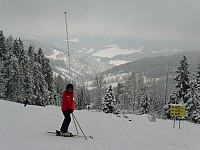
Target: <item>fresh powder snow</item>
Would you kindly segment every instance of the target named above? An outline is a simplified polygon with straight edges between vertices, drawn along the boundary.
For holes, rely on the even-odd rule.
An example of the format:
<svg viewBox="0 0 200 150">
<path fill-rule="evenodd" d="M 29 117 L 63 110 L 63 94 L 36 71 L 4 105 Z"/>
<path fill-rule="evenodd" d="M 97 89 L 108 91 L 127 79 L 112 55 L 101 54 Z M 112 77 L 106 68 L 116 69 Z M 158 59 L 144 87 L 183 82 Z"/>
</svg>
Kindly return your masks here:
<svg viewBox="0 0 200 150">
<path fill-rule="evenodd" d="M 95 138 L 86 140 L 82 135 L 81 131 L 79 130 L 80 137 L 58 137 L 50 134 L 46 134 L 45 131 L 54 131 L 60 127 L 63 120 L 63 116 L 60 107 L 54 106 L 41 107 L 37 106 L 29 106 L 25 107 L 21 104 L 8 101 L 0 100 L 0 150 L 200 150 L 200 125 L 191 123 L 186 121 L 181 121 L 181 129 L 178 129 L 178 121 L 175 126 L 177 127 L 173 128 L 173 120 L 164 120 L 158 119 L 154 122 L 149 122 L 147 115 L 134 115 L 130 114 L 125 117 L 122 115 L 106 114 L 102 112 L 89 111 L 85 110 L 75 110 L 74 114 L 86 135 L 91 135 Z M 77 135 L 75 127 L 72 119 L 69 131 Z"/>
</svg>

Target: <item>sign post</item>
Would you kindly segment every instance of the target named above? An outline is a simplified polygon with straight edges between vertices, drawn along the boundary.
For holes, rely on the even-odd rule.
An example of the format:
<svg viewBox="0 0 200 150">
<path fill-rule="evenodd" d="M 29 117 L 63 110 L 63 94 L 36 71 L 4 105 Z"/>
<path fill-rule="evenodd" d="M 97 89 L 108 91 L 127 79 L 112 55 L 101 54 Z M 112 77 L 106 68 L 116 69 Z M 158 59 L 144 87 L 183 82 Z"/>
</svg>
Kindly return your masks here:
<svg viewBox="0 0 200 150">
<path fill-rule="evenodd" d="M 185 116 L 185 106 L 181 105 L 173 104 L 171 105 L 170 106 L 170 116 L 174 117 L 173 129 L 174 127 L 175 129 L 175 123 L 176 117 L 182 117 Z M 180 128 L 180 118 L 179 119 L 179 130 Z"/>
</svg>

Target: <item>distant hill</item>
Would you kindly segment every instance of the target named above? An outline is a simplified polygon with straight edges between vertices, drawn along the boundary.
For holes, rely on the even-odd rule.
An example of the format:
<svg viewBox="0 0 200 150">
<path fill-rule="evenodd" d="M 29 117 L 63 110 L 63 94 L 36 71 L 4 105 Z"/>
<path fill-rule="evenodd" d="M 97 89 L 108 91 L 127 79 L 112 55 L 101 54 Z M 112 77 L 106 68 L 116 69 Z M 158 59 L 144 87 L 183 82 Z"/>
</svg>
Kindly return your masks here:
<svg viewBox="0 0 200 150">
<path fill-rule="evenodd" d="M 187 58 L 190 65 L 189 67 L 189 71 L 192 72 L 194 71 L 200 61 L 200 52 L 198 51 L 190 51 L 192 52 L 188 52 L 176 54 L 169 56 L 160 56 L 142 59 L 131 62 L 124 64 L 120 65 L 110 69 L 103 72 L 101 73 L 105 76 L 116 75 L 123 73 L 127 73 L 134 72 L 138 74 L 141 73 L 145 74 L 143 75 L 149 78 L 161 78 L 166 76 L 167 72 L 168 64 L 169 66 L 169 74 L 173 76 L 175 74 L 174 72 L 177 68 L 179 66 L 179 62 L 182 58 L 182 57 L 184 54 Z"/>
</svg>

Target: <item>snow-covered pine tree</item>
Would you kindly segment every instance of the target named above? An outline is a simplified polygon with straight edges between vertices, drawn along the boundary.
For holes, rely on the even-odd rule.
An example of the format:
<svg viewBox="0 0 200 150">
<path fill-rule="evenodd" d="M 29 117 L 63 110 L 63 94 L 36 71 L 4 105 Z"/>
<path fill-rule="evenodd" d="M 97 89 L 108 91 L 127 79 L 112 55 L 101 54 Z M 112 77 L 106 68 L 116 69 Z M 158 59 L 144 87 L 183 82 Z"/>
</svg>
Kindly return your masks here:
<svg viewBox="0 0 200 150">
<path fill-rule="evenodd" d="M 193 79 L 190 83 L 190 93 L 188 95 L 189 99 L 190 98 L 186 104 L 185 104 L 190 110 L 190 112 L 187 112 L 187 115 L 192 122 L 199 123 L 200 125 L 200 62 L 196 70 L 194 76 L 193 74 Z"/>
<path fill-rule="evenodd" d="M 9 36 L 6 40 L 5 44 L 6 48 L 6 52 L 4 64 L 5 68 L 4 73 L 5 77 L 4 75 L 4 79 L 6 83 L 6 94 L 5 98 L 7 99 L 8 98 L 10 93 L 9 93 L 10 91 L 9 86 L 10 88 L 9 84 L 10 86 L 9 82 L 10 76 L 10 70 L 11 66 L 10 68 L 12 57 L 13 57 L 13 52 L 12 54 L 13 50 L 13 46 L 14 38 L 13 40 L 12 36 Z"/>
<path fill-rule="evenodd" d="M 13 45 L 12 53 L 14 56 L 14 58 L 15 56 L 18 60 L 21 52 L 21 50 L 23 48 L 19 47 L 22 46 L 20 42 L 22 41 L 19 39 L 15 39 Z"/>
<path fill-rule="evenodd" d="M 29 103 L 27 104 L 32 104 L 32 102 L 35 97 L 33 90 L 34 92 L 34 83 L 32 73 L 31 75 L 30 70 L 26 69 L 24 73 L 25 73 L 24 84 L 24 96 L 23 94 L 24 98 L 24 102 L 26 101 Z M 30 62 L 29 62 L 26 64 L 27 68 L 30 66 Z"/>
<path fill-rule="evenodd" d="M 18 44 L 19 44 L 18 48 L 19 46 L 19 56 L 18 61 L 20 69 L 20 84 L 21 94 L 20 92 L 21 96 L 21 102 L 30 101 L 32 99 L 33 95 L 33 82 L 30 72 L 30 65 L 28 56 L 24 49 L 24 47 L 23 43 L 19 38 Z"/>
<path fill-rule="evenodd" d="M 35 98 L 33 102 L 34 105 L 44 106 L 48 104 L 49 97 L 48 86 L 42 73 L 41 66 L 38 62 L 35 62 L 33 70 L 33 75 L 34 85 L 35 89 L 34 87 L 34 92 Z"/>
<path fill-rule="evenodd" d="M 196 107 L 196 108 L 193 112 L 191 117 L 192 121 L 192 122 L 200 124 L 200 105 L 199 105 L 197 106 Z"/>
<path fill-rule="evenodd" d="M 200 63 L 199 63 L 194 76 L 195 84 L 195 90 L 196 88 L 194 95 L 195 101 L 200 104 Z"/>
<path fill-rule="evenodd" d="M 188 120 L 192 121 L 192 115 L 194 111 L 196 108 L 195 109 L 194 98 L 194 94 L 195 88 L 193 83 L 192 81 L 194 80 L 190 81 L 189 86 L 190 84 L 190 87 L 187 91 L 187 95 L 186 93 L 185 98 L 187 98 L 187 102 L 183 105 L 185 105 L 185 111 L 186 109 L 185 114 L 185 118 Z"/>
<path fill-rule="evenodd" d="M 4 31 L 0 31 L 0 60 L 4 60 L 3 61 L 5 60 L 6 49 L 5 42 L 5 38 L 3 32 Z"/>
<path fill-rule="evenodd" d="M 43 106 L 51 104 L 50 96 L 52 100 L 53 86 L 53 73 L 51 68 L 49 64 L 49 60 L 46 58 L 45 57 L 43 53 L 41 48 L 39 48 L 38 53 L 34 53 L 34 65 L 33 72 L 34 84 L 35 88 L 36 88 L 40 87 L 34 91 L 34 95 L 36 96 L 35 103 L 36 105 L 40 105 Z M 47 90 L 50 89 L 52 90 L 52 91 Z"/>
<path fill-rule="evenodd" d="M 38 52 L 35 59 L 37 63 L 38 62 L 40 64 L 42 64 L 42 59 L 43 61 L 44 55 L 42 49 L 43 48 L 39 48 Z"/>
<path fill-rule="evenodd" d="M 144 81 L 144 77 L 141 73 L 139 76 L 138 85 L 136 91 L 136 100 L 135 104 L 136 106 L 135 107 L 138 113 L 139 109 L 140 111 L 141 103 L 143 103 L 144 97 L 145 95 L 149 90 L 147 86 Z"/>
<path fill-rule="evenodd" d="M 6 69 L 6 51 L 5 38 L 3 34 L 3 31 L 0 31 L 0 98 L 4 98 L 5 100 L 6 96 L 6 86 L 7 82 Z"/>
<path fill-rule="evenodd" d="M 45 57 L 41 48 L 39 50 L 36 58 L 37 62 L 41 64 L 42 69 L 42 73 L 44 77 L 46 84 L 47 82 L 48 92 L 51 100 L 47 103 L 51 104 L 52 103 L 52 99 L 53 95 L 55 95 L 54 91 L 55 93 L 55 91 L 53 83 L 54 85 L 54 81 L 53 74 L 52 68 L 51 68 L 49 59 Z"/>
<path fill-rule="evenodd" d="M 189 74 L 190 74 L 188 70 L 188 66 L 189 66 L 186 56 L 183 55 L 182 61 L 181 59 L 180 61 L 180 65 L 175 72 L 177 74 L 175 78 L 173 79 L 178 83 L 174 86 L 177 88 L 179 97 L 179 103 L 181 103 L 185 104 L 187 102 L 187 98 L 185 98 L 186 93 L 187 95 L 187 90 L 190 88 L 189 83 Z"/>
<path fill-rule="evenodd" d="M 23 75 L 24 77 L 22 81 L 23 81 L 22 84 L 23 88 L 24 86 L 24 91 L 23 89 L 24 93 L 23 94 L 24 102 L 26 101 L 29 103 L 27 104 L 32 104 L 32 100 L 33 100 L 35 96 L 33 92 L 34 87 L 33 74 L 30 66 L 32 65 L 30 61 L 27 59 L 25 59 L 24 62 L 23 69 L 22 67 L 23 71 Z M 28 57 L 27 54 L 26 57 Z"/>
<path fill-rule="evenodd" d="M 9 76 L 8 83 L 7 92 L 8 100 L 22 103 L 21 98 L 20 100 L 21 94 L 20 96 L 21 92 L 21 88 L 19 78 L 20 80 L 20 68 L 18 63 L 18 59 L 14 56 L 11 56 L 9 68 Z"/>
<path fill-rule="evenodd" d="M 7 81 L 5 79 L 5 71 L 6 67 L 5 69 L 4 61 L 2 60 L 0 60 L 0 99 L 5 99 L 6 97 L 6 85 Z"/>
<path fill-rule="evenodd" d="M 45 80 L 48 86 L 48 91 L 53 94 L 54 89 L 53 88 L 53 83 L 54 81 L 52 68 L 51 68 L 49 59 L 44 57 L 43 57 L 41 65 L 42 67 L 42 71 L 45 78 Z"/>
<path fill-rule="evenodd" d="M 110 84 L 108 91 L 107 89 L 106 94 L 103 98 L 103 104 L 104 106 L 103 111 L 106 113 L 113 113 L 115 110 L 115 106 L 116 102 L 113 92 L 112 87 Z"/>
<path fill-rule="evenodd" d="M 32 70 L 33 69 L 35 60 L 33 59 L 35 59 L 34 48 L 34 47 L 30 45 L 28 49 L 27 55 L 28 55 L 31 66 L 30 65 L 30 70 Z"/>
<path fill-rule="evenodd" d="M 145 93 L 145 96 L 144 94 L 139 105 L 140 109 L 139 107 L 138 114 L 140 115 L 144 114 L 148 114 L 149 112 L 149 108 L 150 104 L 149 101 L 149 97 L 147 93 Z"/>
<path fill-rule="evenodd" d="M 21 99 L 22 95 L 20 94 L 22 93 L 21 90 L 20 82 L 21 78 L 20 73 L 21 75 L 21 69 L 19 65 L 19 58 L 21 50 L 22 49 L 20 44 L 20 39 L 15 39 L 13 43 L 13 40 L 11 36 L 6 40 L 7 55 L 6 60 L 5 66 L 6 64 L 6 70 L 7 84 L 6 89 L 7 87 L 6 96 L 8 99 L 9 100 L 18 102 L 22 103 L 23 102 Z"/>
<path fill-rule="evenodd" d="M 189 66 L 186 56 L 183 55 L 182 59 L 178 62 L 180 62 L 180 65 L 175 72 L 176 72 L 177 75 L 176 76 L 174 79 L 177 83 L 175 86 L 177 88 L 177 92 L 179 100 L 179 104 L 185 105 L 186 109 L 185 107 L 185 118 L 189 120 L 190 119 L 190 115 L 193 108 L 192 108 L 190 104 L 192 103 L 192 99 L 188 97 L 188 93 L 192 90 L 190 90 L 189 79 L 189 74 L 190 74 L 188 70 L 188 66 Z"/>
<path fill-rule="evenodd" d="M 28 59 L 27 66 L 25 67 L 29 68 L 28 72 L 26 72 L 27 74 L 26 73 L 25 83 L 27 83 L 27 89 L 25 94 L 27 98 L 24 99 L 27 100 L 28 104 L 29 104 L 33 105 L 34 103 L 34 99 L 35 101 L 36 97 L 34 93 L 34 87 L 35 89 L 34 80 L 33 71 L 35 63 L 34 56 L 35 56 L 34 51 L 34 47 L 30 45 L 27 52 Z"/>
</svg>

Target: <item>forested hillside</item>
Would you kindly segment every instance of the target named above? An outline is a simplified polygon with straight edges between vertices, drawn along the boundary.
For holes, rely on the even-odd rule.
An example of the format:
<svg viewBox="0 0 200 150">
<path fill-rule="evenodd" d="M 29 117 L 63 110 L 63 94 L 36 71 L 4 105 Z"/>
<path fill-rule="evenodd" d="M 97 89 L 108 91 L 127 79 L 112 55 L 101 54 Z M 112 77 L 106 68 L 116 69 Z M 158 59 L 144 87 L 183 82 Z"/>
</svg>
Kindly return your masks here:
<svg viewBox="0 0 200 150">
<path fill-rule="evenodd" d="M 141 73 L 145 76 L 149 78 L 160 78 L 165 77 L 167 73 L 168 67 L 169 65 L 169 75 L 170 73 L 173 77 L 175 73 L 174 70 L 178 67 L 179 63 L 179 61 L 184 54 L 188 59 L 189 66 L 189 71 L 193 71 L 200 60 L 200 55 L 199 51 L 190 51 L 192 52 L 187 52 L 183 53 L 175 54 L 171 56 L 161 56 L 148 58 L 135 61 L 117 66 L 112 68 L 108 70 L 103 72 L 102 74 L 106 76 L 111 75 L 116 75 L 122 73 L 129 73 L 133 72 L 137 73 Z"/>
</svg>

